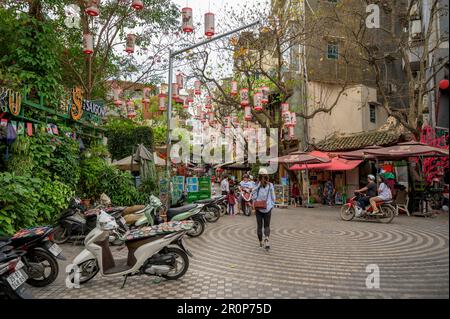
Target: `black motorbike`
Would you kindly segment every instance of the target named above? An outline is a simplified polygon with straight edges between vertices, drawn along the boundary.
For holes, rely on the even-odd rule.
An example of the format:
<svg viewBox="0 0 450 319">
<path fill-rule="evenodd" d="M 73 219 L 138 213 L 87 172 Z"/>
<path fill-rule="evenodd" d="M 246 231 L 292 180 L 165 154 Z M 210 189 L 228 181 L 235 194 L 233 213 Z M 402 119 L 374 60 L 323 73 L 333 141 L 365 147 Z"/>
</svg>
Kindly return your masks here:
<svg viewBox="0 0 450 319">
<path fill-rule="evenodd" d="M 75 198 L 70 201 L 68 209 L 64 211 L 58 219 L 55 227 L 54 236 L 54 241 L 59 244 L 62 244 L 70 240 L 76 242 L 74 243 L 82 242 L 88 233 L 96 227 L 97 218 L 97 214 L 102 210 L 106 211 L 109 214 L 114 217 L 119 224 L 125 224 L 125 221 L 122 216 L 122 213 L 125 207 L 100 207 L 88 210 L 87 210 L 85 206 L 81 205 L 81 199 Z M 124 242 L 121 238 L 124 234 L 120 233 L 120 229 L 111 233 L 110 242 L 113 245 L 120 245 Z"/>
<path fill-rule="evenodd" d="M 24 268 L 25 265 L 22 259 L 26 252 L 26 251 L 15 250 L 10 244 L 10 242 L 0 242 L 0 299 L 32 299 L 32 296 L 26 284 L 26 282 L 29 277 Z"/>
<path fill-rule="evenodd" d="M 27 283 L 35 287 L 42 287 L 51 284 L 57 277 L 59 272 L 59 268 L 57 259 L 66 260 L 62 253 L 62 249 L 55 243 L 53 241 L 53 228 L 48 226 L 41 226 L 28 229 L 23 229 L 11 237 L 0 236 L 0 242 L 8 242 L 10 246 L 16 250 L 20 250 L 25 252 L 22 258 L 25 267 L 24 268 L 28 275 Z"/>
</svg>

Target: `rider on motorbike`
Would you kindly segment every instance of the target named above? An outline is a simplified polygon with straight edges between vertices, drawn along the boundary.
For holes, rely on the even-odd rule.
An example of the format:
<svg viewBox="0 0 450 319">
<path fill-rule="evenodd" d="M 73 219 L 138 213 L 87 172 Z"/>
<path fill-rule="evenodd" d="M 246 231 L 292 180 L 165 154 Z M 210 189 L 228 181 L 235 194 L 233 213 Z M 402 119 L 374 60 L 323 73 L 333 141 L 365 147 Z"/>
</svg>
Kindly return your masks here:
<svg viewBox="0 0 450 319">
<path fill-rule="evenodd" d="M 241 194 L 239 200 L 240 206 L 240 210 L 243 211 L 243 207 L 245 203 L 244 204 L 244 199 L 242 195 L 245 190 L 247 189 L 249 191 L 250 195 L 251 193 L 255 187 L 254 181 L 250 180 L 248 173 L 243 175 L 243 180 L 239 183 L 238 188 Z"/>
<path fill-rule="evenodd" d="M 356 217 L 360 217 L 362 214 L 364 210 L 365 212 L 367 205 L 368 207 L 371 198 L 377 196 L 377 185 L 375 182 L 376 179 L 374 175 L 371 174 L 367 176 L 368 183 L 365 187 L 355 191 L 355 192 L 362 193 L 366 193 L 366 196 L 362 196 L 358 201 L 358 205 L 360 209 L 356 212 Z"/>
</svg>

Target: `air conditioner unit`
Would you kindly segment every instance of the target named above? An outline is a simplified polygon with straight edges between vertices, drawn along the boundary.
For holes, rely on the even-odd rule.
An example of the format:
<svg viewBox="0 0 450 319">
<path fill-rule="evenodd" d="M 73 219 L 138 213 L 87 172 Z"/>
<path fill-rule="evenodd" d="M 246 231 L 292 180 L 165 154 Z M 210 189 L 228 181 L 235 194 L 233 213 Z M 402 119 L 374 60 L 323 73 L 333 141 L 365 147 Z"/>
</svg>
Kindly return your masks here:
<svg viewBox="0 0 450 319">
<path fill-rule="evenodd" d="M 422 29 L 421 20 L 414 20 L 412 21 L 411 22 L 411 33 L 410 31 L 411 37 L 412 39 L 416 39 L 421 38 L 422 34 Z"/>
</svg>

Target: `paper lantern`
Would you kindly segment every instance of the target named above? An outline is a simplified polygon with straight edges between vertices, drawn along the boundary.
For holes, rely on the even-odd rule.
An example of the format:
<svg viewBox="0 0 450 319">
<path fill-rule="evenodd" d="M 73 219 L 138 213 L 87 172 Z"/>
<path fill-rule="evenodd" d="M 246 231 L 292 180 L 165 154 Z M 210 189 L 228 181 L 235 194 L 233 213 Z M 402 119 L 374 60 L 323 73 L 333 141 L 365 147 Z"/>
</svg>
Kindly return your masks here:
<svg viewBox="0 0 450 319">
<path fill-rule="evenodd" d="M 203 123 L 207 122 L 206 121 L 205 113 L 206 112 L 202 111 L 200 113 L 200 121 Z"/>
<path fill-rule="evenodd" d="M 150 101 L 149 94 L 151 90 L 151 89 L 147 87 L 143 89 L 143 97 L 142 102 L 145 103 L 149 103 Z"/>
<path fill-rule="evenodd" d="M 236 96 L 238 93 L 238 85 L 237 81 L 232 81 L 231 84 L 231 94 L 232 96 Z"/>
<path fill-rule="evenodd" d="M 184 109 L 188 109 L 189 107 L 189 98 L 184 98 L 183 103 L 183 107 Z"/>
<path fill-rule="evenodd" d="M 225 128 L 230 128 L 232 127 L 231 122 L 231 118 L 232 117 L 229 116 L 225 117 Z"/>
<path fill-rule="evenodd" d="M 178 90 L 178 86 L 177 83 L 172 83 L 172 96 L 173 98 L 177 98 L 179 94 Z"/>
<path fill-rule="evenodd" d="M 240 105 L 244 107 L 249 105 L 249 90 L 245 88 L 244 88 L 240 90 Z"/>
<path fill-rule="evenodd" d="M 215 115 L 213 111 L 211 109 L 209 112 L 208 110 L 207 116 L 208 114 L 208 119 L 212 125 L 213 123 L 214 125 L 215 119 Z"/>
<path fill-rule="evenodd" d="M 142 10 L 144 7 L 143 1 L 139 0 L 133 0 L 131 6 L 133 9 L 138 10 Z"/>
<path fill-rule="evenodd" d="M 161 93 L 161 94 L 158 95 L 159 101 L 159 110 L 161 111 L 165 111 L 166 109 L 166 105 L 165 98 L 166 100 L 166 95 Z"/>
<path fill-rule="evenodd" d="M 128 113 L 127 116 L 130 120 L 131 119 L 136 117 L 136 113 L 134 109 L 128 109 Z"/>
<path fill-rule="evenodd" d="M 265 86 L 261 87 L 261 89 L 262 96 L 261 97 L 261 101 L 263 104 L 267 104 L 269 101 L 269 88 L 268 86 Z"/>
<path fill-rule="evenodd" d="M 290 111 L 289 108 L 289 104 L 287 103 L 283 103 L 281 104 L 282 114 Z"/>
<path fill-rule="evenodd" d="M 194 83 L 194 94 L 197 95 L 201 95 L 201 82 L 198 80 L 197 79 Z"/>
<path fill-rule="evenodd" d="M 246 106 L 244 109 L 244 119 L 247 121 L 251 121 L 252 119 L 251 107 L 250 106 Z"/>
<path fill-rule="evenodd" d="M 193 103 L 194 102 L 194 98 L 195 96 L 194 91 L 193 89 L 189 89 L 188 92 L 188 101 L 189 103 Z"/>
<path fill-rule="evenodd" d="M 85 11 L 89 16 L 98 16 L 99 14 L 99 7 L 98 9 L 99 0 L 89 0 L 87 3 L 87 5 Z"/>
<path fill-rule="evenodd" d="M 126 42 L 126 46 L 125 51 L 129 54 L 133 53 L 135 48 L 135 40 L 136 36 L 133 34 L 128 34 L 127 37 Z"/>
<path fill-rule="evenodd" d="M 206 96 L 206 101 L 205 108 L 207 109 L 211 109 L 212 107 L 212 101 L 210 96 Z"/>
<path fill-rule="evenodd" d="M 283 119 L 286 127 L 288 127 L 292 125 L 291 114 L 290 112 L 284 112 L 283 114 L 282 112 Z"/>
<path fill-rule="evenodd" d="M 186 7 L 182 9 L 182 31 L 188 33 L 189 33 L 193 32 L 194 28 L 193 23 L 193 17 L 192 8 Z"/>
<path fill-rule="evenodd" d="M 439 86 L 440 90 L 447 90 L 449 87 L 449 80 L 447 79 L 443 79 L 445 80 L 441 80 L 439 83 Z"/>
<path fill-rule="evenodd" d="M 179 89 L 182 89 L 184 86 L 184 78 L 182 73 L 181 72 L 176 75 L 176 82 L 178 86 Z"/>
<path fill-rule="evenodd" d="M 91 54 L 94 52 L 93 49 L 93 37 L 91 34 L 87 33 L 83 35 L 83 53 L 87 54 Z"/>
<path fill-rule="evenodd" d="M 291 112 L 291 120 L 292 126 L 295 126 L 297 123 L 297 117 L 295 112 Z"/>
<path fill-rule="evenodd" d="M 255 93 L 254 94 L 254 107 L 255 111 L 262 111 L 263 109 L 263 105 L 261 101 L 262 95 L 262 93 L 261 92 L 257 92 Z"/>
<path fill-rule="evenodd" d="M 114 103 L 117 107 L 118 106 L 122 105 L 122 101 L 120 99 L 121 89 L 119 88 L 115 88 L 113 89 Z"/>
<path fill-rule="evenodd" d="M 215 21 L 214 14 L 210 12 L 207 13 L 206 12 L 204 17 L 205 23 L 205 34 L 207 37 L 211 37 L 214 36 L 215 32 Z"/>
</svg>

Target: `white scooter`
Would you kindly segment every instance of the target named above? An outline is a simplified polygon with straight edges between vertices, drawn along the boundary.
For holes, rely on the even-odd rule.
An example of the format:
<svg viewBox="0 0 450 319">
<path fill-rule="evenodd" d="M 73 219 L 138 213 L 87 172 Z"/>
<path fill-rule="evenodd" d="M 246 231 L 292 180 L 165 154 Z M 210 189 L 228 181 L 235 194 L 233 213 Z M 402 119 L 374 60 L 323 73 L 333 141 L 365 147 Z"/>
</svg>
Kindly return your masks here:
<svg viewBox="0 0 450 319">
<path fill-rule="evenodd" d="M 180 278 L 185 274 L 189 266 L 189 260 L 188 255 L 192 257 L 192 255 L 185 247 L 183 241 L 184 236 L 191 226 L 187 223 L 182 224 L 184 228 L 168 233 L 126 240 L 125 243 L 128 249 L 128 257 L 124 259 L 114 259 L 109 246 L 109 238 L 110 232 L 118 227 L 117 223 L 113 217 L 102 211 L 97 218 L 97 226 L 85 237 L 85 249 L 72 261 L 73 268 L 69 275 L 69 280 L 74 284 L 83 284 L 94 278 L 96 274 L 100 271 L 101 275 L 107 277 L 120 276 L 124 276 L 123 288 L 129 276 L 144 275 L 160 276 L 169 280 L 174 280 Z M 161 226 L 170 229 L 165 224 Z"/>
</svg>

